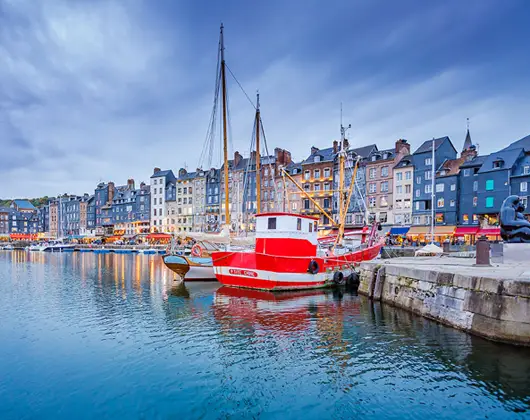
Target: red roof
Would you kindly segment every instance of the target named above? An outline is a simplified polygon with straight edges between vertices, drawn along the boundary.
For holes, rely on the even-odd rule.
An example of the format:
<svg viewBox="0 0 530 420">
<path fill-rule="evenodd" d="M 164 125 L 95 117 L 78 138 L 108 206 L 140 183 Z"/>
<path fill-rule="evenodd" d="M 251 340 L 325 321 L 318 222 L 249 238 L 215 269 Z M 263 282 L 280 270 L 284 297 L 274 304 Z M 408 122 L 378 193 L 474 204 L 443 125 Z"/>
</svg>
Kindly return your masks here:
<svg viewBox="0 0 530 420">
<path fill-rule="evenodd" d="M 476 235 L 479 229 L 479 226 L 458 226 L 454 234 L 454 236 L 474 235 Z"/>
<path fill-rule="evenodd" d="M 299 214 L 283 212 L 272 212 L 268 213 L 264 213 L 256 214 L 255 217 L 265 217 L 286 216 L 290 216 L 300 218 L 304 218 L 314 220 L 320 220 L 318 219 L 320 218 L 311 216 Z"/>
<path fill-rule="evenodd" d="M 495 236 L 500 236 L 500 227 L 490 227 L 492 228 L 487 228 L 481 229 L 478 231 L 478 235 Z"/>
</svg>

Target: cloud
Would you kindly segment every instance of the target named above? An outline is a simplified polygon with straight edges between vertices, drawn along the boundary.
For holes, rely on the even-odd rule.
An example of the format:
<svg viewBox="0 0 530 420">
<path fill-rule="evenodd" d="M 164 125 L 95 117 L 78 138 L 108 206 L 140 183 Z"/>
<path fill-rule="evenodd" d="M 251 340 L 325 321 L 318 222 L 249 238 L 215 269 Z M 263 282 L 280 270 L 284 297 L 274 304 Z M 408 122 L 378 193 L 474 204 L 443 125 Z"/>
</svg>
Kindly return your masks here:
<svg viewBox="0 0 530 420">
<path fill-rule="evenodd" d="M 211 109 L 219 21 L 225 21 L 227 29 L 227 62 L 252 99 L 259 88 L 269 149 L 279 146 L 291 150 L 297 159 L 305 158 L 311 145 L 326 147 L 339 135 L 341 101 L 345 123 L 351 123 L 350 137 L 355 144 L 377 143 L 381 147 L 391 147 L 397 138 L 406 137 L 414 147 L 433 136 L 450 135 L 458 149 L 463 141 L 466 116 L 472 119 L 472 136 L 485 153 L 527 134 L 529 106 L 526 99 L 530 87 L 522 70 L 529 59 L 515 53 L 520 43 L 511 37 L 511 29 L 498 23 L 508 15 L 515 21 L 522 15 L 514 5 L 498 10 L 493 2 L 472 1 L 464 7 L 456 0 L 433 5 L 404 2 L 388 6 L 388 2 L 343 2 L 322 7 L 321 2 L 307 1 L 303 9 L 275 1 L 257 5 L 228 1 L 225 8 L 213 7 L 206 16 L 197 4 L 132 0 L 55 1 L 5 0 L 0 7 L 0 146 L 0 172 L 3 178 L 0 196 L 35 196 L 66 191 L 79 194 L 92 191 L 99 180 L 122 182 L 131 177 L 146 181 L 155 165 L 176 170 L 185 164 L 192 170 L 198 165 Z M 229 79 L 231 143 L 234 149 L 247 153 L 253 128 L 254 110 L 233 80 Z M 485 29 L 496 24 L 496 39 Z M 491 53 L 503 60 L 492 60 Z"/>
</svg>

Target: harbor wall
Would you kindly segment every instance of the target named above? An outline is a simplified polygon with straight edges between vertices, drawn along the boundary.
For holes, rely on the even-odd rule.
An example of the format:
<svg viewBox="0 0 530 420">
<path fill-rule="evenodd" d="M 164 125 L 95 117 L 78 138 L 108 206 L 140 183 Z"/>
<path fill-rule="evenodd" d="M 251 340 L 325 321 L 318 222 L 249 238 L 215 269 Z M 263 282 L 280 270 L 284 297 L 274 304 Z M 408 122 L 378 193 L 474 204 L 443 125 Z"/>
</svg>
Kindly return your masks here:
<svg viewBox="0 0 530 420">
<path fill-rule="evenodd" d="M 359 293 L 366 295 L 371 299 L 384 302 L 436 321 L 492 340 L 530 346 L 530 282 L 526 280 L 489 278 L 444 271 L 443 266 L 418 267 L 413 264 L 392 264 L 390 259 L 383 262 L 366 262 L 361 264 Z"/>
</svg>

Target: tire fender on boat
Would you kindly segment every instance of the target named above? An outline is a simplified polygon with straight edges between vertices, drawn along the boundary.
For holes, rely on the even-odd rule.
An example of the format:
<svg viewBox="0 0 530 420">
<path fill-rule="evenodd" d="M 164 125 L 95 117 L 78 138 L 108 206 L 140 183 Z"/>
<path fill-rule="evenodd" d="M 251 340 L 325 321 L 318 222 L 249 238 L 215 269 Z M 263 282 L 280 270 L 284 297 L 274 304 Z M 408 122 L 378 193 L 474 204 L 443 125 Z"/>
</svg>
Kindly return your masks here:
<svg viewBox="0 0 530 420">
<path fill-rule="evenodd" d="M 312 274 L 317 274 L 319 271 L 319 267 L 320 269 L 318 262 L 315 260 L 311 260 L 308 267 L 308 272 Z"/>
<path fill-rule="evenodd" d="M 337 285 L 341 285 L 345 284 L 345 279 L 344 274 L 340 271 L 336 271 L 333 276 L 333 282 Z"/>
</svg>

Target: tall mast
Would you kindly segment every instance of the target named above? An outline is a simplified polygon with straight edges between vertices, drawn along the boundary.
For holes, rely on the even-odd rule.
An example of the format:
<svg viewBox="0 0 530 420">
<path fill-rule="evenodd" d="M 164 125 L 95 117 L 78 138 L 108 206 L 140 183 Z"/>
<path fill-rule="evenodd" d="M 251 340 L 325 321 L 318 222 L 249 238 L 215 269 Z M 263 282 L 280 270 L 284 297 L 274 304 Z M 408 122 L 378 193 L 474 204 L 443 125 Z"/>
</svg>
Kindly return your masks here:
<svg viewBox="0 0 530 420">
<path fill-rule="evenodd" d="M 228 149 L 227 126 L 227 106 L 226 81 L 224 51 L 224 44 L 223 25 L 221 23 L 220 32 L 221 67 L 222 96 L 223 129 L 223 138 L 224 160 L 224 178 L 225 210 L 225 223 L 228 227 L 230 224 L 229 195 L 229 181 L 228 177 L 229 173 L 228 169 Z"/>
<path fill-rule="evenodd" d="M 350 124 L 346 129 L 342 124 L 342 103 L 341 106 L 341 141 L 339 155 L 339 186 L 338 190 L 339 198 L 339 224 L 338 243 L 341 243 L 344 235 L 344 231 L 345 215 L 347 211 L 346 205 L 346 198 L 344 192 L 344 184 L 345 162 L 346 153 L 345 148 L 345 135 L 347 128 L 351 128 Z M 350 181 L 355 183 L 355 180 Z"/>
<path fill-rule="evenodd" d="M 260 156 L 260 129 L 261 131 L 260 122 L 260 112 L 259 93 L 257 93 L 256 119 L 256 191 L 257 207 L 256 214 L 259 214 L 261 211 L 261 171 L 260 165 L 261 161 Z"/>
</svg>

